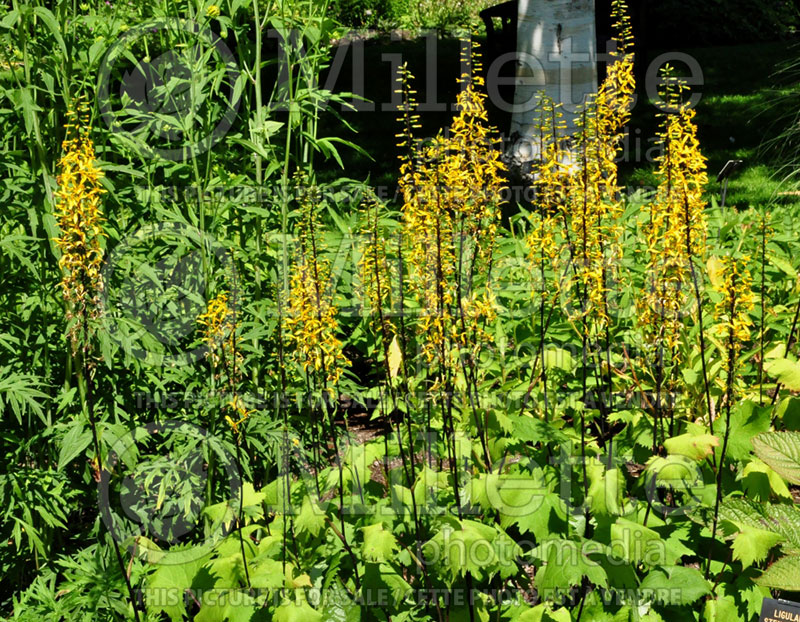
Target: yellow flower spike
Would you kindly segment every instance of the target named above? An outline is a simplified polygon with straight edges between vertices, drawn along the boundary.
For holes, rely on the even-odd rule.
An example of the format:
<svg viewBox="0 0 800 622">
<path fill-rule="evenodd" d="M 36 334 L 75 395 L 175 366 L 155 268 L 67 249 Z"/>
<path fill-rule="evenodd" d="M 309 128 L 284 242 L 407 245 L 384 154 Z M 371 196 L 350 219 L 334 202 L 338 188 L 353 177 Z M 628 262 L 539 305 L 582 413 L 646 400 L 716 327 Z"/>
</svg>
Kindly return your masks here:
<svg viewBox="0 0 800 622">
<path fill-rule="evenodd" d="M 609 322 L 607 304 L 608 283 L 612 280 L 621 253 L 619 217 L 622 213 L 621 190 L 618 183 L 616 159 L 630 111 L 635 85 L 633 77 L 633 56 L 627 53 L 630 35 L 625 18 L 625 3 L 618 0 L 615 3 L 618 51 L 598 92 L 583 105 L 576 120 L 577 129 L 569 155 L 561 146 L 560 120 L 551 101 L 542 101 L 540 123 L 541 161 L 535 171 L 539 196 L 550 209 L 559 209 L 566 226 L 565 234 L 574 256 L 574 276 L 582 301 L 580 309 L 571 319 L 582 319 L 583 330 L 588 332 L 593 325 L 600 330 Z"/>
<path fill-rule="evenodd" d="M 342 343 L 337 336 L 339 329 L 337 317 L 338 311 L 334 303 L 330 283 L 331 263 L 320 255 L 321 244 L 317 234 L 319 227 L 313 209 L 312 200 L 313 188 L 303 191 L 301 198 L 301 221 L 299 225 L 300 248 L 296 259 L 291 266 L 289 299 L 289 307 L 285 322 L 289 342 L 293 347 L 290 355 L 307 373 L 324 371 L 329 393 L 338 382 L 345 367 L 351 364 L 342 351 Z M 305 186 L 305 179 L 299 178 L 298 186 Z"/>
<path fill-rule="evenodd" d="M 102 173 L 95 161 L 95 150 L 90 135 L 91 128 L 88 121 L 88 107 L 82 103 L 76 111 L 67 112 L 70 122 L 66 124 L 66 136 L 62 144 L 64 154 L 59 162 L 58 188 L 55 194 L 57 201 L 55 215 L 61 235 L 54 240 L 61 253 L 59 264 L 63 274 L 61 284 L 62 293 L 69 306 L 69 315 L 80 318 L 83 323 L 100 316 L 101 311 L 100 297 L 104 287 L 101 274 L 103 255 L 101 240 L 105 236 L 102 226 L 104 220 L 101 209 L 101 198 L 104 191 L 100 185 Z M 75 347 L 77 336 L 73 327 L 70 337 Z"/>
<path fill-rule="evenodd" d="M 368 308 L 376 319 L 383 322 L 380 328 L 383 337 L 387 339 L 396 332 L 394 325 L 386 316 L 383 309 L 391 307 L 391 293 L 392 271 L 387 256 L 386 239 L 380 225 L 381 205 L 374 193 L 370 192 L 362 200 L 362 207 L 365 223 L 361 231 L 366 240 L 363 253 L 358 264 L 364 292 L 364 298 Z"/>
<path fill-rule="evenodd" d="M 224 365 L 228 368 L 229 379 L 234 385 L 240 374 L 243 361 L 242 356 L 236 346 L 236 329 L 234 309 L 230 306 L 230 294 L 226 291 L 222 291 L 208 301 L 206 312 L 197 317 L 197 321 L 202 327 L 202 336 L 207 348 L 206 357 L 210 359 L 212 366 L 216 369 Z"/>
<path fill-rule="evenodd" d="M 482 82 L 477 78 L 463 77 L 457 100 L 458 111 L 449 129 L 425 143 L 416 142 L 409 128 L 408 111 L 413 109 L 409 85 L 411 74 L 403 69 L 404 115 L 401 120 L 405 125 L 403 145 L 409 148 L 402 160 L 400 175 L 404 238 L 409 247 L 404 256 L 410 269 L 409 285 L 421 314 L 416 328 L 422 339 L 422 354 L 429 363 L 436 361 L 442 366 L 452 366 L 460 348 L 475 351 L 476 345 L 490 340 L 484 327 L 493 317 L 494 300 L 488 293 L 490 285 L 485 283 L 486 292 L 472 292 L 471 275 L 476 273 L 475 266 L 484 266 L 487 274 L 494 248 L 501 198 L 503 165 L 486 122 L 485 96 L 476 89 Z"/>
<path fill-rule="evenodd" d="M 690 286 L 690 263 L 694 258 L 702 260 L 705 254 L 707 231 L 703 190 L 708 180 L 704 158 L 700 152 L 693 110 L 680 100 L 686 85 L 671 79 L 671 69 L 664 69 L 668 84 L 664 99 L 674 112 L 663 115 L 657 143 L 661 150 L 655 175 L 661 180 L 655 198 L 644 208 L 647 221 L 644 231 L 649 255 L 647 269 L 649 286 L 643 299 L 639 301 L 639 320 L 651 344 L 662 343 L 677 356 L 683 325 L 682 313 L 687 303 Z"/>
<path fill-rule="evenodd" d="M 750 258 L 746 256 L 738 259 L 727 257 L 721 258 L 721 274 L 718 282 L 714 289 L 722 296 L 714 308 L 715 330 L 722 341 L 729 346 L 724 353 L 725 362 L 730 363 L 729 356 L 737 358 L 745 344 L 750 340 L 752 321 L 749 316 L 749 312 L 754 308 L 754 297 L 752 291 L 752 278 L 746 266 Z"/>
</svg>

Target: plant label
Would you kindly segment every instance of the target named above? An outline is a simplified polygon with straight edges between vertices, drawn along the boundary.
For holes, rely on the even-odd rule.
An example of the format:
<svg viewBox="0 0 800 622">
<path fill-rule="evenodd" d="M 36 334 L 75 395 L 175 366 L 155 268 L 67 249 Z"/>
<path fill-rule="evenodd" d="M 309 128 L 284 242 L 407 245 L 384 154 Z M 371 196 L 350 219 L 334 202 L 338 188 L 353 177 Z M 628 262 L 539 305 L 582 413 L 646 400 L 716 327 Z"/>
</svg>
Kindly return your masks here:
<svg viewBox="0 0 800 622">
<path fill-rule="evenodd" d="M 791 601 L 764 598 L 759 622 L 800 622 L 800 603 L 791 602 Z"/>
</svg>

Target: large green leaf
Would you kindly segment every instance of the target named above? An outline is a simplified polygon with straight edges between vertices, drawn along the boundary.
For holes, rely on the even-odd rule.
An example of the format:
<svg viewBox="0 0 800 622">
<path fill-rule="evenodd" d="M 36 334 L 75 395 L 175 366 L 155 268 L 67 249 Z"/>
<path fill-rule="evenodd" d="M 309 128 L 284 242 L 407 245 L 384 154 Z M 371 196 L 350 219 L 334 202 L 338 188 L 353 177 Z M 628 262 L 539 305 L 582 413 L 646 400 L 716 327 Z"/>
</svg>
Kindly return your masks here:
<svg viewBox="0 0 800 622">
<path fill-rule="evenodd" d="M 651 566 L 665 563 L 664 554 L 664 545 L 658 533 L 642 525 L 619 517 L 611 527 L 611 548 L 615 556 L 635 564 L 644 563 Z"/>
<path fill-rule="evenodd" d="M 526 416 L 512 415 L 508 417 L 513 425 L 514 433 L 514 437 L 522 441 L 534 443 L 545 443 L 549 442 L 564 443 L 568 441 L 568 437 L 560 430 L 552 425 L 542 420 L 532 417 Z"/>
<path fill-rule="evenodd" d="M 700 571 L 694 568 L 679 566 L 666 566 L 652 571 L 645 577 L 640 586 L 641 593 L 651 595 L 656 602 L 671 605 L 688 605 L 711 593 L 711 586 Z"/>
<path fill-rule="evenodd" d="M 735 526 L 737 531 L 744 531 L 749 528 L 764 530 L 780 535 L 784 541 L 782 546 L 785 551 L 795 551 L 800 552 L 800 510 L 795 505 L 779 504 L 759 504 L 744 498 L 728 498 L 720 505 L 719 518 L 721 523 L 730 523 Z"/>
<path fill-rule="evenodd" d="M 585 576 L 593 584 L 600 587 L 608 587 L 608 581 L 607 574 L 600 564 L 593 560 L 586 554 L 586 550 L 574 541 L 557 539 L 558 540 L 548 540 L 534 550 L 534 555 L 544 560 L 544 564 L 537 572 L 535 576 L 535 584 L 540 595 L 544 598 L 551 598 L 567 592 L 570 588 L 580 585 Z"/>
<path fill-rule="evenodd" d="M 297 603 L 287 601 L 277 608 L 274 615 L 275 622 L 322 622 L 323 618 L 321 613 L 311 607 L 308 603 L 303 600 L 303 602 Z"/>
<path fill-rule="evenodd" d="M 500 524 L 504 529 L 514 525 L 524 534 L 532 532 L 539 541 L 566 529 L 566 508 L 563 501 L 557 493 L 552 492 L 539 471 L 532 474 L 526 472 L 507 476 L 490 475 L 480 480 L 485 485 L 477 491 L 486 504 L 500 513 Z"/>
<path fill-rule="evenodd" d="M 738 610 L 735 599 L 729 595 L 722 595 L 715 599 L 710 599 L 705 602 L 702 619 L 706 622 L 735 622 L 741 619 Z"/>
<path fill-rule="evenodd" d="M 732 545 L 733 559 L 741 561 L 744 568 L 748 567 L 754 563 L 759 562 L 765 559 L 770 550 L 784 538 L 781 535 L 773 532 L 748 526 L 743 528 L 736 536 Z"/>
<path fill-rule="evenodd" d="M 367 560 L 380 562 L 389 560 L 399 548 L 397 540 L 393 534 L 385 529 L 382 523 L 372 525 L 362 528 L 364 540 L 362 550 L 364 556 Z"/>
<path fill-rule="evenodd" d="M 385 598 L 380 597 L 384 594 L 390 594 L 393 604 L 402 602 L 411 592 L 411 587 L 399 573 L 390 565 L 386 563 L 366 563 L 362 582 L 362 590 L 360 601 L 364 607 L 373 608 L 381 605 L 385 606 Z"/>
<path fill-rule="evenodd" d="M 777 357 L 771 359 L 767 358 L 765 362 L 764 367 L 767 373 L 774 377 L 787 388 L 793 391 L 800 391 L 800 362 L 795 361 L 782 357 Z"/>
<path fill-rule="evenodd" d="M 262 603 L 253 596 L 242 590 L 216 590 L 212 592 L 203 594 L 199 613 L 194 618 L 194 622 L 250 622 L 253 618 L 262 608 Z"/>
<path fill-rule="evenodd" d="M 361 618 L 361 609 L 357 602 L 351 597 L 338 580 L 337 583 L 325 590 L 322 613 L 323 619 L 327 622 L 360 622 Z"/>
<path fill-rule="evenodd" d="M 535 606 L 523 612 L 514 622 L 570 622 L 571 618 L 569 610 L 563 607 L 554 610 L 551 605 L 542 603 Z"/>
<path fill-rule="evenodd" d="M 161 612 L 166 613 L 173 622 L 180 622 L 186 612 L 184 601 L 186 590 L 193 586 L 194 577 L 208 560 L 208 556 L 178 564 L 160 564 L 148 578 L 147 585 L 148 591 L 153 594 L 154 598 L 148 598 L 147 604 L 148 610 L 154 613 Z"/>
<path fill-rule="evenodd" d="M 791 483 L 800 484 L 800 432 L 768 432 L 760 434 L 752 440 L 756 455 L 778 473 Z"/>
<path fill-rule="evenodd" d="M 750 400 L 746 400 L 736 405 L 731 414 L 730 431 L 726 453 L 727 458 L 738 460 L 743 460 L 750 456 L 753 449 L 752 440 L 755 436 L 770 429 L 772 410 L 769 406 L 761 407 Z M 725 431 L 724 419 L 719 419 L 715 424 L 714 433 L 721 438 Z M 721 454 L 721 446 L 717 450 L 717 454 Z"/>
<path fill-rule="evenodd" d="M 800 591 L 800 557 L 794 556 L 785 556 L 768 567 L 767 570 L 755 581 L 760 585 L 771 588 L 789 591 Z"/>
<path fill-rule="evenodd" d="M 303 500 L 300 512 L 295 518 L 295 524 L 300 532 L 306 532 L 313 536 L 317 536 L 321 530 L 325 527 L 326 519 L 326 514 L 320 506 L 308 497 Z"/>
<path fill-rule="evenodd" d="M 672 455 L 682 455 L 696 461 L 701 461 L 712 454 L 715 447 L 719 446 L 719 440 L 717 436 L 706 434 L 697 435 L 688 433 L 671 438 L 664 441 L 664 446 L 668 453 Z"/>
<path fill-rule="evenodd" d="M 617 516 L 625 513 L 623 508 L 624 504 L 625 480 L 621 472 L 618 468 L 607 469 L 595 460 L 587 466 L 587 476 L 590 481 L 588 492 L 588 502 L 593 514 L 597 516 Z"/>
</svg>

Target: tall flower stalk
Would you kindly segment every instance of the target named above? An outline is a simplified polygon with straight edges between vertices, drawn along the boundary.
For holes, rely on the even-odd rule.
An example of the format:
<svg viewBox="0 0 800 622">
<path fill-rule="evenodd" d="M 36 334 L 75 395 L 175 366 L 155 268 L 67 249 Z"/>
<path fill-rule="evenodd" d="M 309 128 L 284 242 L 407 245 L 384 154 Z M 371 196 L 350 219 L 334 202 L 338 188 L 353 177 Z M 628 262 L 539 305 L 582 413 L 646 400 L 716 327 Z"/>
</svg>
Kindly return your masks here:
<svg viewBox="0 0 800 622">
<path fill-rule="evenodd" d="M 202 327 L 203 338 L 208 349 L 206 353 L 215 371 L 215 379 L 223 380 L 228 391 L 229 399 L 224 406 L 225 420 L 229 425 L 236 450 L 237 469 L 242 472 L 241 446 L 244 433 L 244 425 L 252 411 L 248 410 L 238 393 L 238 387 L 242 377 L 243 358 L 238 348 L 237 335 L 237 303 L 235 295 L 225 291 L 221 291 L 207 303 L 207 311 L 198 317 L 198 322 Z M 244 525 L 243 512 L 244 492 L 240 491 L 236 520 L 246 584 L 250 588 L 250 577 L 244 543 L 243 529 Z"/>
<path fill-rule="evenodd" d="M 569 169 L 565 163 L 566 157 L 563 144 L 566 125 L 561 112 L 551 99 L 542 96 L 539 103 L 536 129 L 540 160 L 533 165 L 534 186 L 536 190 L 538 210 L 531 215 L 530 231 L 527 237 L 528 257 L 530 264 L 538 267 L 539 279 L 539 290 L 531 292 L 534 304 L 538 295 L 539 309 L 538 319 L 539 345 L 537 359 L 532 366 L 530 384 L 523 403 L 523 409 L 536 381 L 537 365 L 542 383 L 544 402 L 543 408 L 545 419 L 549 416 L 549 405 L 545 358 L 545 335 L 549 321 L 545 316 L 545 308 L 549 297 L 553 303 L 560 290 L 560 280 L 556 278 L 549 284 L 547 280 L 547 270 L 551 267 L 556 275 L 559 269 L 560 249 L 556 238 L 559 215 L 563 214 L 565 195 L 564 188 L 568 186 Z M 548 295 L 548 287 L 552 287 L 553 295 Z"/>
<path fill-rule="evenodd" d="M 410 74 L 402 68 L 400 90 L 402 94 L 400 145 L 404 152 L 401 157 L 400 188 L 402 194 L 403 238 L 408 244 L 403 253 L 408 266 L 408 287 L 417 304 L 418 314 L 416 329 L 422 357 L 428 366 L 429 386 L 428 414 L 436 401 L 440 408 L 457 515 L 462 518 L 462 495 L 459 471 L 456 429 L 468 424 L 470 413 L 488 467 L 491 463 L 487 433 L 489 411 L 482 411 L 479 390 L 482 375 L 478 363 L 480 351 L 492 338 L 487 326 L 496 316 L 495 302 L 490 283 L 501 199 L 503 163 L 488 121 L 480 71 L 462 55 L 462 66 L 470 68 L 461 75 L 461 89 L 457 101 L 458 112 L 449 128 L 423 143 L 414 139 L 413 130 L 416 123 L 411 97 Z M 466 588 L 471 591 L 472 576 L 466 573 Z M 456 387 L 462 388 L 458 396 L 461 402 L 456 401 Z M 470 615 L 475 615 L 470 603 Z"/>
<path fill-rule="evenodd" d="M 647 289 L 639 304 L 639 323 L 652 350 L 654 358 L 656 393 L 654 408 L 653 447 L 657 450 L 659 426 L 663 435 L 662 389 L 669 379 L 665 377 L 666 360 L 675 363 L 680 361 L 679 344 L 682 338 L 688 300 L 687 291 L 693 289 L 699 329 L 701 363 L 709 424 L 713 434 L 713 419 L 707 371 L 706 339 L 704 330 L 703 299 L 695 264 L 705 256 L 707 228 L 703 190 L 707 182 L 706 161 L 700 150 L 694 118 L 696 112 L 682 99 L 686 85 L 672 77 L 672 69 L 667 67 L 664 74 L 668 83 L 663 97 L 669 112 L 663 114 L 656 144 L 661 149 L 656 174 L 660 181 L 655 198 L 643 207 L 646 222 L 644 230 L 647 247 Z M 670 407 L 670 432 L 673 428 L 674 409 Z"/>
<path fill-rule="evenodd" d="M 109 475 L 104 468 L 94 404 L 93 383 L 95 364 L 92 352 L 93 325 L 102 313 L 101 295 L 104 287 L 101 269 L 104 255 L 102 241 L 105 236 L 102 226 L 103 218 L 101 207 L 103 190 L 100 184 L 102 172 L 96 163 L 94 144 L 92 140 L 88 108 L 83 104 L 78 110 L 69 112 L 65 139 L 62 144 L 63 154 L 58 166 L 55 217 L 61 234 L 54 241 L 61 254 L 58 262 L 62 273 L 61 288 L 69 324 L 67 334 L 71 350 L 69 370 L 73 365 L 77 376 L 83 412 L 87 415 L 90 425 L 95 456 L 93 461 L 94 477 L 98 483 Z M 140 621 L 138 603 L 117 541 L 112 533 L 111 538 L 118 566 L 126 585 L 135 620 Z"/>
<path fill-rule="evenodd" d="M 400 187 L 403 197 L 404 239 L 408 241 L 405 257 L 409 267 L 409 286 L 420 311 L 417 327 L 423 357 L 436 373 L 432 390 L 450 394 L 455 373 L 463 375 L 468 390 L 467 401 L 488 461 L 488 445 L 479 408 L 477 357 L 483 345 L 492 339 L 485 326 L 495 318 L 495 304 L 490 285 L 492 260 L 497 229 L 504 166 L 489 127 L 481 78 L 467 73 L 462 76 L 462 89 L 458 96 L 458 112 L 447 132 L 439 134 L 423 145 L 413 140 L 414 121 L 411 102 L 404 106 L 400 147 L 410 150 L 402 161 Z M 478 283 L 475 276 L 485 274 L 485 282 Z M 452 420 L 447 416 L 453 434 Z M 449 399 L 445 411 L 451 409 Z"/>
<path fill-rule="evenodd" d="M 103 257 L 102 241 L 105 236 L 102 226 L 104 220 L 101 209 L 103 190 L 100 184 L 102 173 L 95 161 L 95 154 L 87 112 L 84 108 L 79 112 L 68 112 L 67 135 L 62 144 L 64 154 L 59 163 L 58 188 L 56 192 L 57 204 L 55 215 L 61 234 L 55 241 L 61 255 L 58 262 L 62 272 L 61 288 L 67 307 L 67 317 L 71 324 L 67 334 L 75 352 L 80 347 L 85 351 L 89 345 L 88 341 L 93 321 L 99 317 L 102 311 L 101 298 L 104 286 L 101 272 Z"/>
<path fill-rule="evenodd" d="M 338 336 L 337 311 L 330 286 L 331 267 L 329 261 L 320 253 L 319 223 L 313 210 L 312 195 L 314 188 L 302 188 L 301 216 L 298 253 L 291 267 L 290 276 L 289 309 L 284 323 L 293 358 L 307 374 L 319 374 L 326 391 L 331 393 L 349 362 L 342 350 L 342 343 Z"/>
<path fill-rule="evenodd" d="M 291 348 L 291 357 L 303 369 L 308 384 L 313 384 L 321 390 L 323 411 L 327 418 L 336 457 L 339 481 L 339 499 L 340 537 L 352 560 L 356 584 L 360 584 L 357 562 L 349 546 L 344 520 L 344 497 L 343 456 L 339 455 L 338 437 L 333 407 L 327 405 L 330 399 L 335 398 L 337 385 L 344 370 L 351 363 L 342 351 L 342 343 L 338 336 L 339 327 L 331 280 L 331 264 L 322 254 L 319 223 L 314 208 L 318 188 L 308 183 L 308 178 L 302 174 L 297 179 L 300 207 L 298 250 L 291 267 L 288 311 L 284 323 L 287 340 Z M 312 426 L 315 436 L 314 450 L 316 455 L 315 482 L 319 493 L 318 471 L 320 466 L 318 421 L 315 416 Z M 313 417 L 316 409 L 312 403 L 311 409 Z"/>
<path fill-rule="evenodd" d="M 749 315 L 754 305 L 752 289 L 752 278 L 747 267 L 749 256 L 740 258 L 726 257 L 721 258 L 721 270 L 715 289 L 720 297 L 714 308 L 715 332 L 724 345 L 723 360 L 726 370 L 726 378 L 724 395 L 725 419 L 725 428 L 719 462 L 716 475 L 716 495 L 712 529 L 712 545 L 715 539 L 718 522 L 719 509 L 722 497 L 722 479 L 730 434 L 732 405 L 734 400 L 735 384 L 740 363 L 739 359 L 743 346 L 750 340 L 752 321 Z M 706 570 L 707 574 L 711 558 L 709 554 Z"/>
<path fill-rule="evenodd" d="M 617 172 L 617 156 L 630 114 L 634 90 L 632 40 L 626 5 L 623 0 L 613 2 L 616 47 L 605 79 L 595 95 L 586 101 L 576 119 L 577 130 L 572 140 L 570 174 L 567 179 L 566 196 L 561 206 L 565 237 L 569 245 L 579 310 L 569 318 L 575 323 L 582 339 L 583 401 L 588 401 L 588 351 L 592 341 L 604 340 L 606 378 L 601 378 L 603 363 L 596 359 L 597 386 L 601 387 L 597 406 L 601 414 L 600 431 L 603 438 L 607 437 L 608 417 L 613 401 L 610 355 L 611 327 L 608 299 L 609 286 L 621 255 L 620 235 L 622 230 L 619 220 L 622 210 L 621 192 Z"/>
<path fill-rule="evenodd" d="M 766 302 L 767 298 L 766 283 L 766 275 L 765 275 L 767 263 L 766 248 L 768 240 L 772 236 L 773 231 L 769 223 L 771 215 L 767 212 L 762 214 L 759 220 L 760 254 L 760 288 L 759 299 L 760 313 L 759 318 L 760 322 L 759 329 L 759 364 L 758 369 L 759 391 L 759 403 L 763 403 L 763 393 L 765 346 L 765 337 L 766 329 L 765 325 L 766 315 Z"/>
</svg>

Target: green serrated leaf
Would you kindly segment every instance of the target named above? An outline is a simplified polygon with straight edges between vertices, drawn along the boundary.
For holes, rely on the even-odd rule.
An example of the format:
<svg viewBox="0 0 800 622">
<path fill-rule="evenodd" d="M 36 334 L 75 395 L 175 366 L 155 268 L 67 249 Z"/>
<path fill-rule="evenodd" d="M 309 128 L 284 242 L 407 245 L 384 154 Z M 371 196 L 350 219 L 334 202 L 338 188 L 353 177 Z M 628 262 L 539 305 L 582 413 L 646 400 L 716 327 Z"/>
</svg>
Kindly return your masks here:
<svg viewBox="0 0 800 622">
<path fill-rule="evenodd" d="M 540 595 L 544 598 L 551 598 L 565 593 L 571 588 L 581 584 L 584 577 L 598 587 L 608 587 L 608 577 L 601 565 L 589 558 L 579 544 L 570 540 L 548 540 L 534 550 L 534 555 L 545 562 L 535 575 L 535 583 Z"/>
<path fill-rule="evenodd" d="M 646 563 L 649 567 L 666 563 L 663 552 L 664 547 L 659 534 L 655 531 L 637 523 L 622 518 L 618 518 L 611 526 L 611 549 L 615 556 L 633 564 Z"/>
<path fill-rule="evenodd" d="M 306 497 L 303 501 L 300 511 L 295 518 L 295 525 L 300 532 L 306 532 L 315 537 L 316 537 L 325 526 L 326 522 L 326 516 L 324 511 L 310 497 Z"/>
<path fill-rule="evenodd" d="M 276 609 L 273 619 L 277 622 L 322 622 L 323 618 L 321 613 L 313 608 L 305 601 L 298 603 L 287 601 Z"/>
<path fill-rule="evenodd" d="M 795 361 L 782 357 L 771 359 L 765 360 L 764 367 L 765 371 L 771 376 L 776 378 L 779 382 L 792 391 L 800 391 L 800 362 Z"/>
<path fill-rule="evenodd" d="M 696 461 L 701 461 L 712 454 L 715 447 L 719 446 L 719 440 L 717 436 L 706 434 L 692 434 L 689 433 L 671 438 L 664 441 L 664 446 L 668 453 L 672 455 L 682 455 Z"/>
<path fill-rule="evenodd" d="M 371 561 L 375 561 L 380 562 L 389 560 L 399 548 L 397 540 L 393 534 L 385 529 L 382 523 L 368 526 L 362 528 L 363 535 L 364 539 L 362 547 L 362 552 L 365 558 Z"/>
<path fill-rule="evenodd" d="M 752 440 L 756 455 L 775 471 L 791 483 L 800 484 L 800 433 L 785 431 L 781 432 L 768 432 L 760 434 Z"/>
<path fill-rule="evenodd" d="M 743 528 L 736 536 L 732 545 L 733 559 L 741 561 L 744 568 L 751 566 L 754 562 L 759 562 L 765 559 L 771 548 L 784 539 L 781 535 L 768 531 L 747 526 Z"/>
<path fill-rule="evenodd" d="M 681 566 L 668 566 L 651 571 L 643 580 L 640 586 L 640 594 L 652 597 L 657 602 L 668 605 L 690 605 L 702 597 L 711 593 L 711 586 L 698 569 Z"/>
<path fill-rule="evenodd" d="M 58 470 L 62 470 L 67 465 L 86 450 L 92 442 L 92 436 L 91 431 L 87 428 L 82 420 L 78 419 L 71 423 L 68 431 L 63 437 L 59 454 L 58 466 Z"/>
<path fill-rule="evenodd" d="M 787 556 L 780 559 L 769 566 L 762 575 L 756 579 L 756 584 L 770 588 L 795 592 L 800 590 L 800 557 L 794 556 Z"/>
</svg>

